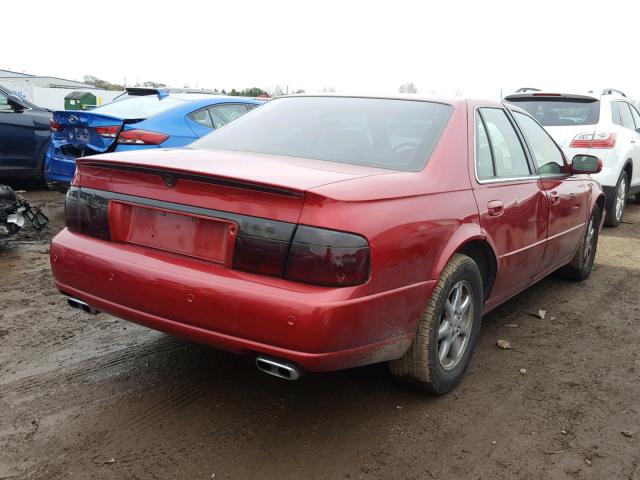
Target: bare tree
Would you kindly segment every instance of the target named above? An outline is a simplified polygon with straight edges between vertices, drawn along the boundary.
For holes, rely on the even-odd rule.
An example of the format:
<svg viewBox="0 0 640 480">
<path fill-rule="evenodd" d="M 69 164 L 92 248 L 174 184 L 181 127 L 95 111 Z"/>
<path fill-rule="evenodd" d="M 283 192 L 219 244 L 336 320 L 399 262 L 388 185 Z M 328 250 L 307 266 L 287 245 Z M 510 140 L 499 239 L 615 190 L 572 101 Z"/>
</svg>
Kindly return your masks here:
<svg viewBox="0 0 640 480">
<path fill-rule="evenodd" d="M 414 83 L 412 82 L 408 82 L 410 83 L 403 84 L 400 86 L 398 92 L 400 93 L 415 94 L 419 93 Z"/>
</svg>

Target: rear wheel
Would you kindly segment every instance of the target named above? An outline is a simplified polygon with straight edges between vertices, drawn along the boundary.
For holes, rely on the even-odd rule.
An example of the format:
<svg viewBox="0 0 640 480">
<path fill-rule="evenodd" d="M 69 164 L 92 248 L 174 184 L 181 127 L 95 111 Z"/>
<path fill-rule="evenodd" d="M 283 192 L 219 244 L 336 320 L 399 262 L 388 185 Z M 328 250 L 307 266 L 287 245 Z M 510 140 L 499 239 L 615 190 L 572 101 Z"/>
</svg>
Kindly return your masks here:
<svg viewBox="0 0 640 480">
<path fill-rule="evenodd" d="M 599 207 L 595 206 L 581 242 L 571 262 L 560 270 L 561 274 L 575 280 L 581 281 L 587 278 L 591 273 L 595 257 L 597 247 L 599 232 L 599 228 L 601 215 Z"/>
<path fill-rule="evenodd" d="M 447 265 L 434 289 L 430 299 L 419 323 L 416 335 L 410 347 L 403 357 L 389 363 L 390 369 L 399 382 L 412 387 L 440 394 L 450 391 L 461 381 L 468 367 L 480 328 L 482 312 L 482 279 L 477 265 L 468 255 L 456 254 Z"/>
<path fill-rule="evenodd" d="M 619 179 L 614 192 L 614 198 L 607 202 L 605 221 L 605 225 L 609 227 L 616 227 L 621 223 L 628 193 L 628 180 L 626 172 L 623 171 Z"/>
</svg>

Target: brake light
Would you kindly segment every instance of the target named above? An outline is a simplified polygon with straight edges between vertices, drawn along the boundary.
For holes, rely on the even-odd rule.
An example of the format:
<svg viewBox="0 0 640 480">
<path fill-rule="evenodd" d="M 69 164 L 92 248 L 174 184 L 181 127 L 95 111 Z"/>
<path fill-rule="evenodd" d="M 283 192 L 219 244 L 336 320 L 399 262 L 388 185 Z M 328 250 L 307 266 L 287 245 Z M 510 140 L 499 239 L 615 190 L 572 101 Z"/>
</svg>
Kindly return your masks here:
<svg viewBox="0 0 640 480">
<path fill-rule="evenodd" d="M 120 125 L 116 125 L 114 126 L 108 126 L 96 127 L 95 130 L 100 136 L 107 138 L 116 138 L 120 129 Z"/>
<path fill-rule="evenodd" d="M 59 132 L 63 130 L 64 126 L 61 124 L 57 122 L 52 119 L 49 120 L 50 130 L 53 132 Z"/>
<path fill-rule="evenodd" d="M 65 225 L 69 230 L 106 240 L 110 240 L 110 235 L 108 217 L 108 199 L 97 194 L 85 192 L 75 187 L 71 187 L 67 193 L 65 203 Z"/>
<path fill-rule="evenodd" d="M 370 252 L 368 242 L 363 237 L 352 234 L 305 226 L 299 226 L 296 231 L 290 251 L 285 274 L 285 278 L 306 283 L 333 286 L 345 286 L 361 284 L 367 281 L 370 271 Z"/>
<path fill-rule="evenodd" d="M 158 145 L 166 141 L 169 137 L 168 135 L 156 132 L 152 132 L 143 130 L 130 130 L 126 131 L 122 131 L 118 137 L 118 144 L 143 145 Z"/>
<path fill-rule="evenodd" d="M 240 234 L 236 240 L 233 268 L 254 273 L 276 276 L 299 282 L 327 286 L 347 286 L 365 283 L 370 275 L 370 252 L 367 240 L 358 235 L 308 226 L 298 226 L 292 242 L 260 238 Z"/>
<path fill-rule="evenodd" d="M 571 148 L 614 148 L 616 141 L 616 133 L 584 133 L 576 136 L 573 140 L 570 145 Z"/>
<path fill-rule="evenodd" d="M 547 97 L 551 96 L 554 97 L 558 97 L 562 96 L 562 94 L 556 93 L 547 93 L 542 92 L 538 93 L 534 93 L 532 96 L 543 96 Z"/>
</svg>

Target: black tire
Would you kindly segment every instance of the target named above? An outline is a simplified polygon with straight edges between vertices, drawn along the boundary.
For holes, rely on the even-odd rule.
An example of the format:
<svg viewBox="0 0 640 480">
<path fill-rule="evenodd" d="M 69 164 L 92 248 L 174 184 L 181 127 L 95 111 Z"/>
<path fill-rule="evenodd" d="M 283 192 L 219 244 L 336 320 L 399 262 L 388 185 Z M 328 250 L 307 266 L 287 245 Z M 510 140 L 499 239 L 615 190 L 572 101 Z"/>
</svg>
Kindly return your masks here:
<svg viewBox="0 0 640 480">
<path fill-rule="evenodd" d="M 470 257 L 456 253 L 445 268 L 435 287 L 419 323 L 414 340 L 404 356 L 389 363 L 390 370 L 397 380 L 404 385 L 438 394 L 446 393 L 459 384 L 468 368 L 480 329 L 482 315 L 483 291 L 481 275 L 477 265 Z M 458 318 L 460 334 L 455 337 L 453 343 L 466 336 L 462 334 L 465 322 L 472 322 L 466 328 L 468 332 L 465 346 L 459 348 L 460 353 L 456 363 L 452 362 L 448 369 L 444 367 L 438 356 L 440 344 L 451 339 L 447 334 L 445 339 L 438 340 L 438 331 L 447 321 L 445 306 L 456 287 L 461 286 L 462 291 L 470 293 L 469 306 L 473 311 Z"/>
<path fill-rule="evenodd" d="M 626 192 L 628 192 L 629 180 L 626 172 L 624 170 L 621 174 L 616 186 L 614 193 L 613 198 L 607 199 L 604 225 L 613 228 L 618 227 L 622 220 L 627 197 Z M 619 215 L 617 213 L 617 208 L 618 203 L 617 200 L 620 195 L 620 190 L 622 187 L 624 181 L 624 185 L 625 193 L 623 197 Z"/>
<path fill-rule="evenodd" d="M 589 277 L 591 273 L 596 253 L 599 234 L 599 228 L 601 215 L 599 206 L 595 206 L 584 234 L 576 252 L 571 262 L 561 269 L 560 273 L 565 276 L 574 280 L 582 281 Z"/>
</svg>

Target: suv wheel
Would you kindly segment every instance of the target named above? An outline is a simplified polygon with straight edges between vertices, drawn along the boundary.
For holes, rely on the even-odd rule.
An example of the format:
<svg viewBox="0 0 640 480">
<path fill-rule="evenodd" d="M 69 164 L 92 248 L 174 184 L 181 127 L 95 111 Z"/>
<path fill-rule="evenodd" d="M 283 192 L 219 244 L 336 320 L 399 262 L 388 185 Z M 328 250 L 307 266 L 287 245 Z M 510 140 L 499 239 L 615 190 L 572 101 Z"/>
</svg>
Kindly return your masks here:
<svg viewBox="0 0 640 480">
<path fill-rule="evenodd" d="M 609 227 L 617 227 L 621 223 L 625 207 L 628 190 L 628 180 L 626 172 L 623 171 L 619 179 L 614 192 L 614 197 L 608 203 L 606 210 L 605 225 Z"/>
<path fill-rule="evenodd" d="M 447 265 L 433 291 L 430 299 L 419 323 L 413 342 L 402 358 L 389 362 L 390 370 L 399 382 L 409 386 L 439 394 L 445 393 L 454 388 L 462 379 L 470 362 L 480 328 L 482 313 L 483 293 L 481 276 L 477 265 L 470 257 L 456 253 Z"/>
</svg>

